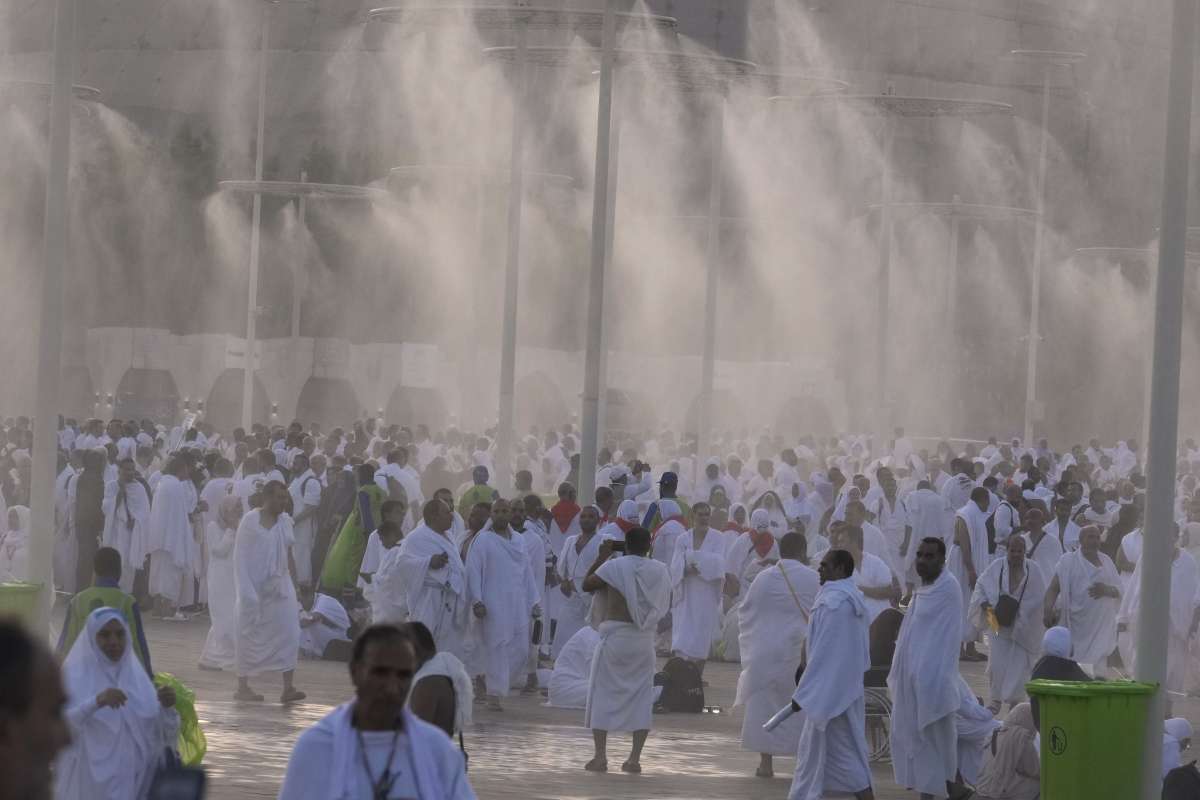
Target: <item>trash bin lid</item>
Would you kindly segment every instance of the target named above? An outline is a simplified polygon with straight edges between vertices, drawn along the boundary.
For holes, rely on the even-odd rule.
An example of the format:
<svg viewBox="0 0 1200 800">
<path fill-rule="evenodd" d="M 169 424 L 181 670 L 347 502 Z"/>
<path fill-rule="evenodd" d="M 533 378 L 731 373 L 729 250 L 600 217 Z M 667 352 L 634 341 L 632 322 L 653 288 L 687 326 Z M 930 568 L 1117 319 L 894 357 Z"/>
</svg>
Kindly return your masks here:
<svg viewBox="0 0 1200 800">
<path fill-rule="evenodd" d="M 1158 688 L 1156 684 L 1130 681 L 1095 681 L 1091 682 L 1071 681 L 1038 680 L 1027 683 L 1026 689 L 1030 695 L 1049 696 L 1092 697 L 1110 695 L 1146 695 L 1154 693 Z"/>
</svg>

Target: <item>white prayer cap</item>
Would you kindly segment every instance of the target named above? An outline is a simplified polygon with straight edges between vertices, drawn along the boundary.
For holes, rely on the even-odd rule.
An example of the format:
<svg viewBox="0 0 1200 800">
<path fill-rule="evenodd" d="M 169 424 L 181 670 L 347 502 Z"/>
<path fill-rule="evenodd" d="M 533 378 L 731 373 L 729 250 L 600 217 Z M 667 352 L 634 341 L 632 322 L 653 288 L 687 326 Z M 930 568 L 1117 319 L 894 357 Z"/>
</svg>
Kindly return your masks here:
<svg viewBox="0 0 1200 800">
<path fill-rule="evenodd" d="M 1186 740 L 1190 740 L 1193 736 L 1193 727 L 1187 719 L 1179 717 L 1169 719 L 1164 722 L 1164 732 L 1179 742 Z"/>
<path fill-rule="evenodd" d="M 628 468 L 622 464 L 616 464 L 609 468 L 609 482 L 612 483 L 624 480 L 628 480 L 630 473 Z"/>
<path fill-rule="evenodd" d="M 766 509 L 760 508 L 753 511 L 751 515 L 751 527 L 757 530 L 768 530 L 770 527 L 770 514 Z"/>
<path fill-rule="evenodd" d="M 637 523 L 639 518 L 638 506 L 635 500 L 623 500 L 619 506 L 616 516 L 623 521 Z"/>
<path fill-rule="evenodd" d="M 1048 629 L 1043 638 L 1043 654 L 1063 658 L 1071 658 L 1072 644 L 1071 633 L 1067 628 L 1059 626 Z"/>
<path fill-rule="evenodd" d="M 660 501 L 659 505 L 661 518 L 665 520 L 682 515 L 680 507 L 675 500 L 665 499 Z"/>
</svg>

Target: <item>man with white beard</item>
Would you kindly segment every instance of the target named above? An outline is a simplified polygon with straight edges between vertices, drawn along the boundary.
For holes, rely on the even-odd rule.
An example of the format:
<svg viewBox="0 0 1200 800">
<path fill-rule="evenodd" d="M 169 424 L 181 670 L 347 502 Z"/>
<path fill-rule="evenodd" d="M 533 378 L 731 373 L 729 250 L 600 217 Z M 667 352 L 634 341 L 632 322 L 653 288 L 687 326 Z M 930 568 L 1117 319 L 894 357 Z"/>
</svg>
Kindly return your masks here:
<svg viewBox="0 0 1200 800">
<path fill-rule="evenodd" d="M 861 595 L 851 579 L 855 562 L 845 550 L 831 550 L 823 557 L 818 569 L 821 585 L 815 600 L 808 635 L 808 661 L 792 699 L 792 710 L 804 712 L 803 728 L 798 743 L 796 768 L 789 794 L 789 800 L 820 800 L 826 790 L 853 793 L 858 800 L 874 800 L 865 734 L 865 702 L 864 675 L 871 666 L 867 612 Z"/>
<path fill-rule="evenodd" d="M 971 599 L 970 618 L 974 628 L 988 633 L 989 648 L 987 674 L 989 678 L 990 694 L 989 707 L 993 714 L 998 714 L 1005 702 L 1011 707 L 1026 700 L 1025 686 L 1039 655 L 1044 632 L 1043 615 L 1046 581 L 1040 568 L 1033 560 L 1026 558 L 1026 540 L 1021 536 L 1011 536 L 1003 558 L 996 558 L 979 577 Z M 1006 596 L 1019 602 L 1016 617 L 1007 624 L 996 618 L 1001 596 Z"/>
<path fill-rule="evenodd" d="M 149 591 L 156 599 L 160 616 L 171 617 L 176 615 L 176 610 L 192 593 L 192 579 L 197 548 L 190 516 L 196 507 L 193 493 L 185 483 L 190 472 L 187 459 L 177 454 L 171 458 L 154 494 L 151 507 L 149 546 L 151 563 L 149 574 Z"/>
<path fill-rule="evenodd" d="M 695 527 L 677 538 L 669 567 L 673 593 L 672 602 L 672 653 L 696 662 L 701 671 L 709 655 L 712 637 L 720 617 L 725 569 L 724 538 L 718 533 L 709 529 L 711 510 L 707 503 L 697 503 L 692 510 Z"/>
<path fill-rule="evenodd" d="M 291 518 L 286 514 L 287 490 L 281 481 L 270 481 L 261 489 L 262 506 L 245 513 L 238 528 L 234 548 L 234 564 L 237 586 L 237 604 L 236 669 L 238 677 L 238 689 L 234 699 L 241 701 L 260 702 L 265 699 L 250 688 L 249 678 L 266 672 L 281 671 L 284 685 L 280 700 L 283 705 L 304 700 L 306 695 L 294 687 L 293 680 L 300 644 L 300 609 L 295 589 L 295 569 L 291 553 L 293 540 Z"/>
<path fill-rule="evenodd" d="M 120 460 L 118 479 L 107 484 L 102 505 L 105 517 L 105 522 L 102 540 L 104 546 L 113 548 L 121 554 L 122 564 L 120 587 L 126 594 L 132 591 L 135 573 L 143 568 L 149 545 L 150 499 L 144 486 L 138 479 L 133 459 Z"/>
<path fill-rule="evenodd" d="M 641 773 L 640 756 L 651 726 L 656 662 L 654 641 L 657 623 L 667 613 L 670 603 L 670 579 L 664 566 L 650 557 L 650 532 L 643 528 L 633 528 L 626 534 L 626 555 L 613 558 L 613 541 L 605 540 L 581 587 L 585 592 L 595 593 L 604 613 L 598 629 L 601 637 L 593 658 L 589 679 L 584 725 L 592 730 L 595 752 L 585 769 L 595 772 L 607 771 L 607 736 L 612 731 L 632 731 L 633 741 L 630 757 L 621 767 L 624 772 Z"/>
<path fill-rule="evenodd" d="M 1063 556 L 1047 591 L 1044 607 L 1046 628 L 1059 624 L 1070 631 L 1074 648 L 1074 659 L 1082 665 L 1090 665 L 1092 674 L 1099 678 L 1107 674 L 1107 661 L 1117 644 L 1117 616 L 1120 608 L 1121 582 L 1115 566 L 1109 557 L 1100 551 L 1100 528 L 1088 525 L 1080 531 L 1080 548 Z"/>
<path fill-rule="evenodd" d="M 795 673 L 800 664 L 812 609 L 819 587 L 818 574 L 799 560 L 805 556 L 806 542 L 800 533 L 787 533 L 779 542 L 780 561 L 773 567 L 758 573 L 738 608 L 739 638 L 742 670 L 739 678 L 734 706 L 745 706 L 741 740 L 743 749 L 761 754 L 756 776 L 766 778 L 773 777 L 773 757 L 795 755 L 803 722 L 800 716 L 791 718 L 771 732 L 764 731 L 762 725 L 787 703 L 795 689 Z"/>
<path fill-rule="evenodd" d="M 583 507 L 578 517 L 580 532 L 567 538 L 561 552 L 558 567 L 560 583 L 555 591 L 561 593 L 558 622 L 552 649 L 552 657 L 556 658 L 569 639 L 582 627 L 587 624 L 592 598 L 581 590 L 582 582 L 596 558 L 601 541 L 597 531 L 600 515 L 595 506 Z"/>
<path fill-rule="evenodd" d="M 1179 536 L 1176 528 L 1171 567 L 1167 672 L 1166 689 L 1180 693 L 1186 692 L 1189 669 L 1189 640 L 1194 631 L 1200 584 L 1200 576 L 1196 562 L 1192 555 L 1179 547 Z M 1141 566 L 1143 562 L 1139 559 L 1128 588 L 1123 596 L 1118 618 L 1118 630 L 1126 626 L 1135 641 L 1139 614 L 1141 589 Z M 1129 665 L 1131 671 L 1136 669 L 1136 651 Z"/>
<path fill-rule="evenodd" d="M 310 459 L 302 453 L 293 458 L 293 470 L 299 473 L 288 488 L 293 501 L 295 545 L 294 550 L 298 584 L 302 587 L 313 586 L 312 563 L 312 554 L 317 532 L 317 512 L 320 506 L 325 483 L 326 460 L 322 454 L 316 454 Z"/>
<path fill-rule="evenodd" d="M 926 538 L 918 545 L 915 567 L 921 583 L 916 589 L 901 628 L 887 682 L 893 704 L 890 735 L 895 781 L 901 786 L 921 793 L 922 800 L 948 796 L 957 774 L 957 743 L 956 716 L 960 705 L 958 659 L 963 612 L 962 593 L 954 576 L 945 570 L 946 550 L 942 539 Z"/>
<path fill-rule="evenodd" d="M 966 614 L 977 579 L 991 561 L 988 546 L 987 523 L 990 493 L 987 489 L 980 487 L 971 491 L 969 501 L 956 511 L 954 541 L 949 554 L 949 569 L 956 579 L 962 595 L 959 607 L 961 613 L 960 626 L 963 645 L 963 659 L 967 661 L 981 661 L 987 658 L 976 652 L 975 645 L 979 635 L 968 620 Z"/>
<path fill-rule="evenodd" d="M 466 570 L 458 548 L 449 536 L 453 512 L 448 504 L 436 498 L 423 505 L 423 523 L 407 535 L 398 547 L 389 551 L 381 568 L 382 580 L 389 583 L 393 575 L 406 593 L 410 621 L 423 623 L 433 635 L 439 652 L 447 651 L 459 658 L 464 656 L 464 642 L 468 621 L 467 581 Z"/>
<path fill-rule="evenodd" d="M 485 662 L 485 681 L 488 710 L 503 711 L 500 699 L 510 693 L 512 675 L 523 669 L 528 657 L 531 616 L 541 617 L 540 595 L 534 583 L 523 544 L 513 533 L 509 526 L 511 509 L 508 500 L 499 497 L 493 502 L 490 525 L 477 535 L 468 552 L 466 568 L 473 613 L 478 620 L 481 633 L 482 658 Z"/>
</svg>

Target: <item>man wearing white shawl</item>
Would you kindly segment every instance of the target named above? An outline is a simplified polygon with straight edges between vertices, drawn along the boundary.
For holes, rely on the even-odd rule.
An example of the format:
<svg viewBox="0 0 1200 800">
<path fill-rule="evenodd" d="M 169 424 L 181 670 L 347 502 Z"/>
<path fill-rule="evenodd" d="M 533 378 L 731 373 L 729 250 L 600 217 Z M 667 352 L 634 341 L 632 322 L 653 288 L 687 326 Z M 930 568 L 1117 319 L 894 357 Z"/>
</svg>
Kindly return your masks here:
<svg viewBox="0 0 1200 800">
<path fill-rule="evenodd" d="M 404 538 L 399 547 L 388 552 L 377 579 L 389 585 L 394 575 L 407 595 L 409 620 L 422 622 L 433 634 L 438 651 L 447 651 L 459 658 L 465 657 L 463 644 L 468 622 L 467 580 L 465 567 L 458 548 L 449 536 L 453 520 L 450 506 L 436 497 L 423 506 L 423 523 Z"/>
<path fill-rule="evenodd" d="M 177 455 L 171 458 L 155 492 L 150 511 L 149 544 L 151 563 L 149 575 L 149 592 L 157 598 L 160 612 L 163 616 L 173 615 L 176 608 L 192 596 L 192 580 L 197 548 L 190 516 L 195 509 L 194 492 L 187 487 L 188 463 L 184 457 Z"/>
<path fill-rule="evenodd" d="M 65 715 L 72 734 L 72 745 L 61 753 L 55 766 L 55 797 L 59 800 L 143 800 L 148 794 L 151 781 L 162 762 L 166 747 L 174 747 L 179 731 L 179 718 L 174 709 L 175 695 L 171 688 L 156 689 L 134 653 L 127 626 L 119 610 L 103 607 L 91 612 L 63 664 L 62 675 L 69 702 Z"/>
<path fill-rule="evenodd" d="M 960 705 L 956 715 L 956 725 L 958 760 L 958 779 L 954 787 L 956 797 L 961 797 L 965 795 L 966 784 L 974 785 L 979 780 L 985 758 L 985 749 L 990 745 L 993 733 L 1001 724 L 987 707 L 984 706 L 960 675 L 958 682 Z"/>
<path fill-rule="evenodd" d="M 915 567 L 921 583 L 916 589 L 901 628 L 887 682 L 893 704 L 890 735 L 895 780 L 901 786 L 921 793 L 922 799 L 949 796 L 948 785 L 954 781 L 958 770 L 957 757 L 956 713 L 960 707 L 958 662 L 963 598 L 956 579 L 945 569 L 946 551 L 942 539 L 926 538 L 918 545 Z"/>
<path fill-rule="evenodd" d="M 724 541 L 722 536 L 709 528 L 711 510 L 707 503 L 698 503 L 693 508 L 694 528 L 677 538 L 669 567 L 672 589 L 672 653 L 697 662 L 701 668 L 709 655 L 712 639 L 721 612 L 722 592 L 725 575 Z"/>
<path fill-rule="evenodd" d="M 613 558 L 613 543 L 609 539 L 601 544 L 598 555 L 582 585 L 583 592 L 594 593 L 604 590 L 596 599 L 604 604 L 603 620 L 599 627 L 600 639 L 590 669 L 584 724 L 593 731 L 594 757 L 585 767 L 590 771 L 607 771 L 607 736 L 610 731 L 632 731 L 633 741 L 630 757 L 621 767 L 624 772 L 641 773 L 640 755 L 651 727 L 656 663 L 654 640 L 657 623 L 669 610 L 671 586 L 667 568 L 649 556 L 651 535 L 643 528 L 633 528 L 626 535 L 626 555 Z"/>
<path fill-rule="evenodd" d="M 1194 556 L 1179 547 L 1177 534 L 1173 549 L 1170 588 L 1169 623 L 1166 687 L 1169 691 L 1185 693 L 1189 667 L 1189 646 L 1198 600 L 1197 592 L 1200 588 L 1200 576 Z M 1141 559 L 1139 559 L 1128 588 L 1123 595 L 1117 624 L 1128 628 L 1131 639 L 1136 640 L 1136 631 L 1139 615 L 1141 592 Z M 1136 669 L 1137 653 L 1133 652 L 1129 665 L 1131 671 Z"/>
<path fill-rule="evenodd" d="M 296 565 L 298 582 L 302 586 L 313 586 L 312 563 L 312 552 L 317 533 L 317 515 L 325 486 L 326 459 L 322 454 L 315 454 L 310 461 L 302 452 L 293 461 L 294 468 L 302 471 L 292 482 L 289 489 L 293 504 L 295 541 L 294 558 Z"/>
<path fill-rule="evenodd" d="M 792 697 L 792 708 L 805 714 L 798 745 L 796 769 L 789 793 L 789 800 L 821 800 L 825 791 L 851 792 L 860 800 L 874 800 L 865 734 L 865 703 L 864 674 L 870 668 L 869 627 L 866 608 L 861 594 L 850 578 L 855 565 L 847 550 L 830 550 L 823 558 L 818 568 L 821 586 L 814 603 L 808 635 L 808 662 Z"/>
<path fill-rule="evenodd" d="M 235 700 L 260 702 L 264 698 L 251 690 L 248 681 L 250 677 L 269 671 L 282 671 L 284 687 L 280 702 L 286 704 L 305 699 L 305 694 L 294 688 L 293 681 L 300 640 L 299 607 L 295 590 L 291 548 L 293 543 L 291 518 L 284 512 L 288 492 L 282 482 L 270 481 L 262 490 L 262 507 L 245 513 L 236 534 L 234 556 L 237 587 L 237 607 L 236 669 L 239 685 Z"/>
<path fill-rule="evenodd" d="M 206 541 L 209 557 L 207 576 L 211 624 L 200 659 L 200 669 L 232 669 L 236 662 L 237 610 L 237 585 L 234 561 L 234 547 L 243 512 L 241 499 L 236 495 L 226 494 L 219 502 L 216 519 L 208 523 Z"/>
<path fill-rule="evenodd" d="M 989 648 L 987 672 L 990 688 L 989 707 L 993 713 L 998 713 L 1005 702 L 1011 707 L 1025 700 L 1025 685 L 1039 656 L 1042 639 L 1045 631 L 1043 608 L 1046 586 L 1046 580 L 1037 564 L 1026 557 L 1025 538 L 1010 537 L 1004 557 L 995 559 L 980 576 L 972 595 L 969 615 L 973 626 L 988 635 Z M 1017 617 L 1010 626 L 1001 626 L 996 619 L 995 612 L 1001 596 L 1005 595 L 1019 601 Z"/>
<path fill-rule="evenodd" d="M 793 756 L 797 750 L 803 719 L 795 716 L 771 732 L 764 731 L 762 725 L 787 703 L 795 690 L 795 673 L 800 664 L 813 604 L 819 589 L 818 573 L 799 561 L 805 554 L 805 541 L 800 533 L 788 533 L 779 541 L 780 561 L 773 567 L 760 572 L 748 589 L 737 610 L 742 671 L 739 677 L 734 707 L 745 706 L 741 740 L 743 749 L 760 754 L 760 764 L 755 775 L 766 778 L 773 777 L 773 756 Z"/>
<path fill-rule="evenodd" d="M 357 698 L 341 706 L 300 735 L 293 750 L 278 800 L 474 800 L 475 796 L 466 775 L 464 759 L 457 745 L 440 729 L 416 717 L 405 705 L 417 668 L 411 637 L 392 625 L 369 627 L 355 643 L 350 668 Z"/>
<path fill-rule="evenodd" d="M 1024 515 L 1023 522 L 1026 532 L 1022 534 L 1026 544 L 1026 557 L 1039 565 L 1043 578 L 1049 583 L 1056 571 L 1057 565 L 1063 554 L 1064 550 L 1057 537 L 1046 531 L 1044 524 L 1045 516 L 1039 508 L 1029 508 Z"/>
<path fill-rule="evenodd" d="M 511 508 L 507 500 L 499 498 L 493 502 L 490 524 L 477 535 L 468 552 L 466 566 L 469 594 L 479 630 L 489 710 L 501 711 L 500 698 L 510 695 L 513 674 L 521 674 L 528 659 L 531 636 L 531 616 L 541 616 L 540 593 L 535 585 L 523 544 L 509 526 Z"/>
<path fill-rule="evenodd" d="M 559 585 L 551 591 L 560 593 L 559 617 L 551 653 L 553 658 L 557 658 L 574 633 L 587 624 L 591 606 L 591 596 L 581 590 L 582 584 L 596 558 L 602 538 L 596 534 L 600 516 L 596 506 L 584 506 L 578 515 L 579 533 L 567 537 L 558 561 Z"/>
<path fill-rule="evenodd" d="M 658 501 L 659 514 L 662 519 L 661 524 L 652 531 L 652 554 L 655 559 L 665 564 L 669 565 L 675 551 L 675 543 L 687 530 L 684 521 L 682 510 L 677 502 L 671 498 Z"/>
<path fill-rule="evenodd" d="M 1044 607 L 1047 628 L 1057 624 L 1069 629 L 1074 647 L 1073 657 L 1081 665 L 1090 665 L 1092 674 L 1100 678 L 1107 674 L 1107 661 L 1117 644 L 1117 616 L 1120 608 L 1121 582 L 1115 566 L 1109 557 L 1100 551 L 1100 528 L 1088 525 L 1079 532 L 1079 550 L 1066 553 L 1060 560 L 1047 592 Z"/>
<path fill-rule="evenodd" d="M 351 626 L 351 620 L 342 604 L 327 594 L 305 590 L 300 617 L 300 652 L 306 656 L 316 659 L 323 659 L 327 646 L 334 641 L 350 643 L 348 632 Z"/>
<path fill-rule="evenodd" d="M 105 520 L 102 541 L 103 545 L 117 550 L 122 556 L 122 577 L 120 587 L 124 592 L 132 592 L 135 573 L 143 568 L 145 559 L 149 552 L 149 529 L 151 502 L 145 487 L 136 478 L 136 467 L 131 459 L 120 461 L 118 479 L 107 483 L 102 504 Z"/>
<path fill-rule="evenodd" d="M 987 489 L 978 487 L 970 492 L 970 500 L 956 511 L 954 525 L 954 538 L 947 561 L 948 570 L 954 575 L 962 594 L 960 628 L 966 659 L 971 661 L 984 660 L 975 650 L 975 643 L 978 639 L 978 632 L 966 618 L 971 596 L 978 577 L 992 560 L 988 550 L 987 519 L 991 495 Z"/>
</svg>

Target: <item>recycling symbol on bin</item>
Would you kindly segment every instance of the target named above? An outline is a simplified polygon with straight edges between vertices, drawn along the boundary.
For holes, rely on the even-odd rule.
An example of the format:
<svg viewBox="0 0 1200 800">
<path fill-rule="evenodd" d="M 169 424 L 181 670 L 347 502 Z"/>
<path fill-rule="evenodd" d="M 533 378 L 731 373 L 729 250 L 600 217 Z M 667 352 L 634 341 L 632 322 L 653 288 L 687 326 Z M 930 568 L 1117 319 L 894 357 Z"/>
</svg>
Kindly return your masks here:
<svg viewBox="0 0 1200 800">
<path fill-rule="evenodd" d="M 1049 740 L 1051 753 L 1057 756 L 1061 755 L 1067 750 L 1067 740 L 1065 732 L 1061 727 L 1056 726 L 1051 729 Z"/>
</svg>

